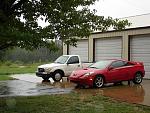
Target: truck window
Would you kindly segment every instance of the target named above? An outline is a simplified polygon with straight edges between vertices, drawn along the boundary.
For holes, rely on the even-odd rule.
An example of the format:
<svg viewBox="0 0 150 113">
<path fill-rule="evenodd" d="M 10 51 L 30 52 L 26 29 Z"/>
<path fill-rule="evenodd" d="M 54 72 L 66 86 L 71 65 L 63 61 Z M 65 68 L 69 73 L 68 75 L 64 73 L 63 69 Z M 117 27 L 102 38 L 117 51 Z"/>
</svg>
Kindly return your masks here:
<svg viewBox="0 0 150 113">
<path fill-rule="evenodd" d="M 56 63 L 64 64 L 67 60 L 69 57 L 70 56 L 61 56 L 55 60 L 55 64 Z"/>
<path fill-rule="evenodd" d="M 79 59 L 78 56 L 73 56 L 68 60 L 68 64 L 72 64 L 79 63 Z"/>
</svg>

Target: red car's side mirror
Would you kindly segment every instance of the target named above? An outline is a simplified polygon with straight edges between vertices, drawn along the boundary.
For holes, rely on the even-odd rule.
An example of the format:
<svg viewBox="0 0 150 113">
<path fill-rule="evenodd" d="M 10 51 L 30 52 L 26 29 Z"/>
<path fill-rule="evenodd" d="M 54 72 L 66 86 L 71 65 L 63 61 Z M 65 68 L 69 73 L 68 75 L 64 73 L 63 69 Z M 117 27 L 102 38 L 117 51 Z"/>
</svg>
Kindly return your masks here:
<svg viewBox="0 0 150 113">
<path fill-rule="evenodd" d="M 112 67 L 107 68 L 110 70 L 115 69 Z"/>
</svg>

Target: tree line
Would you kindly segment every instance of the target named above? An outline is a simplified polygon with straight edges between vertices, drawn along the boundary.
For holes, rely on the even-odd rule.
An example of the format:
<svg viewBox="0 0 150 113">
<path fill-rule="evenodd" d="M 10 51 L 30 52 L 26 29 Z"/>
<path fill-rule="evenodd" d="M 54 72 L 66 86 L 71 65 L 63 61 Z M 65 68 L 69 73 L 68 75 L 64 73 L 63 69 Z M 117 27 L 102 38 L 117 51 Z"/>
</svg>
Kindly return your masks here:
<svg viewBox="0 0 150 113">
<path fill-rule="evenodd" d="M 49 48 L 43 47 L 37 49 L 29 50 L 25 50 L 27 49 L 17 47 L 12 49 L 2 50 L 0 52 L 0 61 L 4 62 L 8 61 L 12 62 L 29 63 L 44 62 L 51 62 L 55 60 L 55 59 L 61 55 L 62 55 L 62 43 L 61 41 L 57 41 L 55 42 L 57 49 L 56 47 L 54 52 L 54 50 L 50 50 Z"/>
</svg>

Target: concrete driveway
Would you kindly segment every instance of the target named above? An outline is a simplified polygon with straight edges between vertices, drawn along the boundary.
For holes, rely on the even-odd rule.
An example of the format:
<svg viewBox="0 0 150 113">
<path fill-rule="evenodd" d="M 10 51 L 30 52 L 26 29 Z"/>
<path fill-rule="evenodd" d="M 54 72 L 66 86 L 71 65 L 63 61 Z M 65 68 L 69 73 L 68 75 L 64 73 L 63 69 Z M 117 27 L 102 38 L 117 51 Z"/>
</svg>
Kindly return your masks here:
<svg viewBox="0 0 150 113">
<path fill-rule="evenodd" d="M 12 75 L 12 77 L 28 83 L 32 83 L 29 85 L 31 86 L 34 84 L 36 84 L 36 86 L 40 86 L 41 84 L 45 86 L 46 84 L 46 88 L 45 88 L 41 90 L 45 92 L 43 93 L 43 92 L 39 94 L 54 94 L 51 92 L 53 91 L 55 95 L 56 94 L 58 94 L 61 92 L 68 93 L 72 91 L 79 93 L 84 97 L 84 96 L 91 95 L 102 95 L 111 97 L 117 100 L 124 101 L 131 103 L 134 103 L 146 105 L 150 106 L 150 80 L 143 80 L 143 81 L 140 85 L 136 85 L 131 82 L 130 86 L 129 84 L 128 86 L 128 82 L 123 82 L 123 85 L 119 85 L 115 86 L 112 84 L 108 84 L 103 88 L 98 89 L 90 88 L 86 89 L 80 88 L 75 88 L 75 84 L 74 84 L 67 82 L 62 82 L 64 81 L 59 82 L 55 82 L 51 79 L 47 82 L 43 82 L 42 78 L 36 77 L 35 74 L 20 74 L 18 75 Z"/>
</svg>

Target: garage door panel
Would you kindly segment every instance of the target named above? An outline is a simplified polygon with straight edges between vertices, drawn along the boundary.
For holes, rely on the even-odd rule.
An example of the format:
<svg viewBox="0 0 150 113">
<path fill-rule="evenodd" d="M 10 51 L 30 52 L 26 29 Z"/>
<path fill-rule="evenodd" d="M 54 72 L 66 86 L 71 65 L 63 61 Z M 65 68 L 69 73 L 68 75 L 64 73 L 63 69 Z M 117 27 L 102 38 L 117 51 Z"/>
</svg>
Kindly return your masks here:
<svg viewBox="0 0 150 113">
<path fill-rule="evenodd" d="M 112 54 L 111 55 L 120 54 L 120 52 L 118 51 L 111 52 L 113 51 L 110 52 L 106 50 L 104 51 L 100 51 L 95 53 L 97 54 L 101 54 L 102 57 L 103 53 L 105 55 L 106 54 L 110 54 L 108 55 Z M 119 55 L 119 56 L 120 56 L 121 55 Z M 97 57 L 98 57 L 98 56 L 97 55 Z"/>
<path fill-rule="evenodd" d="M 121 56 L 122 42 L 121 37 L 116 37 L 112 38 L 109 38 L 105 39 L 107 38 L 97 39 L 95 41 L 95 60 L 97 61 L 103 59 L 119 58 L 121 58 Z"/>
<path fill-rule="evenodd" d="M 104 54 L 106 55 L 101 55 L 101 57 L 111 59 L 109 54 Z M 119 58 L 120 56 L 121 55 L 112 54 L 113 58 L 116 57 L 114 58 Z M 100 60 L 101 60 L 101 59 L 100 58 Z"/>
<path fill-rule="evenodd" d="M 144 36 L 140 35 L 142 36 L 135 36 L 130 39 L 130 56 L 131 60 L 136 61 L 140 61 L 144 63 L 145 71 L 145 78 L 146 78 L 150 79 L 150 35 Z"/>
<path fill-rule="evenodd" d="M 140 41 L 138 45 L 140 45 L 143 46 L 143 43 L 146 47 L 147 45 L 148 47 L 150 42 L 142 42 L 141 40 L 141 43 Z M 137 43 L 133 43 L 132 45 L 136 47 L 138 47 L 140 46 L 138 46 L 137 45 Z"/>
<path fill-rule="evenodd" d="M 145 65 L 145 70 L 147 70 L 147 72 L 150 72 L 149 68 L 147 67 L 150 66 L 150 65 Z"/>
<path fill-rule="evenodd" d="M 133 47 L 134 45 L 134 49 L 138 48 L 139 49 L 148 48 L 150 44 L 150 41 L 149 44 L 145 44 L 143 43 L 140 45 L 139 43 L 138 47 L 136 43 L 135 45 L 132 44 Z M 144 46 L 142 45 L 144 44 Z"/>
<path fill-rule="evenodd" d="M 134 53 L 137 55 L 143 54 L 146 56 L 146 55 L 150 54 L 150 51 L 148 50 L 142 50 L 144 51 L 140 50 L 136 50 Z M 141 54 L 139 54 L 139 53 L 140 53 Z"/>
<path fill-rule="evenodd" d="M 101 42 L 98 40 L 102 40 L 103 39 L 98 39 L 96 43 L 99 44 L 99 42 L 102 44 L 100 45 L 108 47 L 109 46 L 121 45 L 120 44 L 116 43 L 115 42 L 113 43 L 106 43 L 103 41 Z M 115 44 L 115 45 L 113 44 L 115 43 Z M 105 39 L 105 41 L 106 41 L 106 40 Z"/>
<path fill-rule="evenodd" d="M 69 54 L 72 55 L 79 55 L 82 61 L 88 61 L 88 40 L 79 40 L 77 44 L 77 47 L 69 46 Z"/>
<path fill-rule="evenodd" d="M 150 42 L 149 40 L 142 40 L 144 39 L 147 38 L 149 38 L 149 36 L 146 37 L 141 36 L 133 36 L 136 38 L 141 38 L 142 37 L 143 39 L 138 39 L 134 39 L 135 41 L 139 41 L 139 43 L 146 42 L 144 43 Z M 133 44 L 135 43 L 137 42 L 133 42 Z"/>
<path fill-rule="evenodd" d="M 141 51 L 141 54 L 137 54 L 136 52 L 136 54 L 132 54 L 131 57 L 134 57 L 132 58 L 136 57 L 136 59 L 142 59 L 147 61 L 150 60 L 149 54 L 145 54 L 144 52 L 144 55 Z M 142 55 L 142 56 L 141 57 L 141 55 Z"/>
<path fill-rule="evenodd" d="M 97 54 L 98 52 L 107 52 L 108 53 L 108 52 L 120 52 L 120 50 L 121 48 L 119 49 L 119 48 L 113 48 L 113 51 L 110 49 L 111 47 L 110 48 L 100 48 L 99 50 L 97 50 Z M 107 51 L 109 51 L 107 52 Z M 104 51 L 105 50 L 105 51 Z"/>
<path fill-rule="evenodd" d="M 121 48 L 122 47 L 118 48 L 120 47 L 116 47 L 121 45 L 110 46 L 112 45 L 108 46 L 104 46 L 100 45 L 103 46 L 101 48 L 97 48 L 97 50 L 101 50 L 105 49 L 106 50 L 110 50 L 110 48 L 112 48 L 116 50 L 120 50 Z"/>
</svg>

